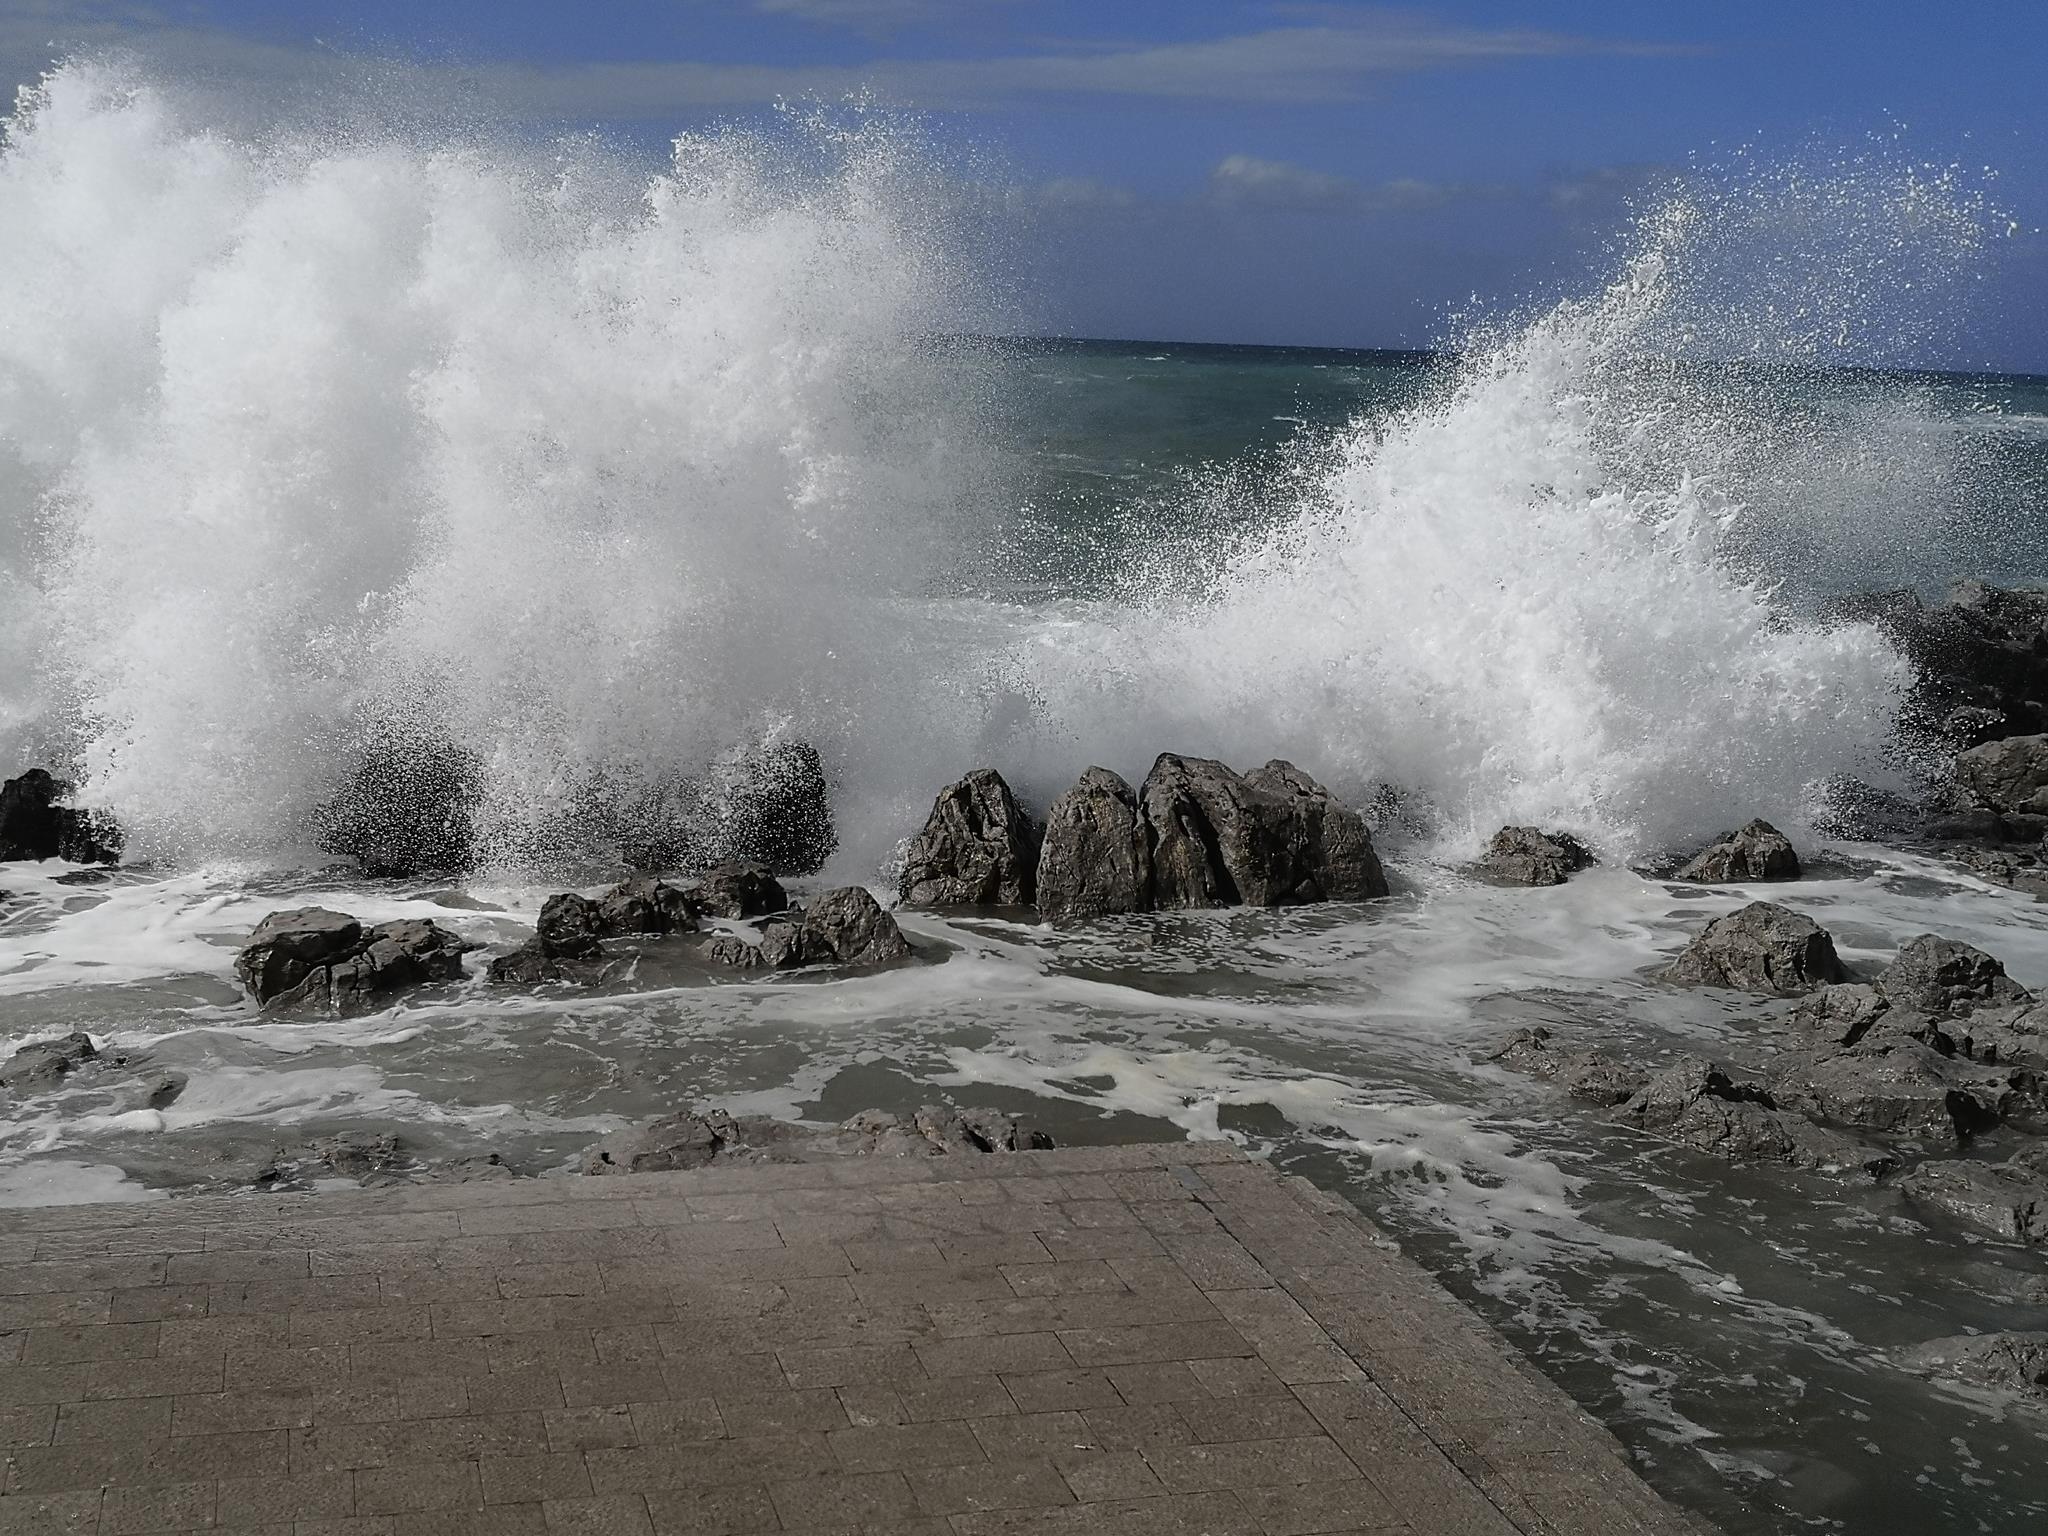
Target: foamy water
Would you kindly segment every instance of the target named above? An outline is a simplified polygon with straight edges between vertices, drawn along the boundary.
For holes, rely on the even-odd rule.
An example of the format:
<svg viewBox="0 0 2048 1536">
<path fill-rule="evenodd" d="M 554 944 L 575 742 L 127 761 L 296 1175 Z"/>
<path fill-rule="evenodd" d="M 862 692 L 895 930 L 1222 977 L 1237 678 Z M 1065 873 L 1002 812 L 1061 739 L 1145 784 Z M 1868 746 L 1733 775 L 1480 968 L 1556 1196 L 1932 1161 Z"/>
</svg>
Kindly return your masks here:
<svg viewBox="0 0 2048 1536">
<path fill-rule="evenodd" d="M 1646 209 L 1578 299 L 1460 331 L 1465 359 L 1327 433 L 1286 399 L 1259 400 L 1256 419 L 1304 426 L 1270 453 L 1177 468 L 1129 518 L 1071 527 L 1024 504 L 1015 370 L 987 347 L 932 340 L 1006 312 L 974 250 L 960 186 L 914 131 L 872 116 L 816 114 L 680 140 L 666 166 L 588 140 L 547 146 L 487 126 L 428 126 L 368 103 L 269 125 L 127 66 L 75 63 L 24 100 L 0 156 L 0 504 L 0 712 L 0 766 L 46 759 L 123 817 L 148 868 L 82 887 L 52 863 L 0 875 L 0 1047 L 80 1027 L 129 1065 L 17 1103 L 0 1127 L 0 1199 L 24 1203 L 245 1186 L 275 1149 L 342 1128 L 393 1131 L 425 1161 L 494 1152 L 530 1174 L 560 1173 L 602 1131 L 695 1102 L 823 1120 L 945 1096 L 1030 1110 L 1066 1139 L 1235 1134 L 1361 1201 L 1630 1440 L 1657 1481 L 1738 1529 L 2038 1529 L 2048 1505 L 2035 1433 L 1896 1373 L 1883 1351 L 1929 1334 L 2038 1321 L 2039 1263 L 1923 1230 L 1895 1195 L 1711 1166 L 1627 1134 L 1474 1057 L 1531 1021 L 1644 1060 L 1684 1049 L 1755 1061 L 1784 1009 L 1649 980 L 1701 920 L 1757 893 L 1670 888 L 1626 868 L 1761 813 L 1824 859 L 1810 880 L 1767 893 L 1813 912 L 1863 968 L 1923 930 L 1971 940 L 2048 986 L 2048 921 L 2032 901 L 1898 850 L 1815 844 L 1815 794 L 1834 775 L 1905 785 L 1915 768 L 1889 756 L 1905 666 L 1872 629 L 1812 624 L 1800 599 L 1912 565 L 2008 420 L 1967 431 L 1904 380 L 1830 393 L 1811 370 L 1923 343 L 1982 242 L 1983 203 L 1955 177 L 1877 158 L 1701 177 Z M 1144 916 L 1070 930 L 904 916 L 928 963 L 878 976 L 724 981 L 660 945 L 597 989 L 511 995 L 480 980 L 483 958 L 519 942 L 572 859 L 593 785 L 656 783 L 775 733 L 815 742 L 833 780 L 842 847 L 822 879 L 876 884 L 941 783 L 990 761 L 1040 805 L 1091 761 L 1137 776 L 1162 748 L 1252 763 L 1283 754 L 1380 807 L 1398 894 L 1371 907 Z M 359 1019 L 260 1019 L 233 987 L 232 953 L 264 911 L 305 903 L 436 920 L 484 946 L 467 981 Z M 307 819 L 380 731 L 444 740 L 483 764 L 486 870 L 462 892 L 319 872 Z M 1559 891 L 1472 885 L 1454 864 L 1511 819 L 1578 831 L 1606 861 Z M 1088 571 L 1018 580 L 1012 528 L 1028 524 Z"/>
</svg>

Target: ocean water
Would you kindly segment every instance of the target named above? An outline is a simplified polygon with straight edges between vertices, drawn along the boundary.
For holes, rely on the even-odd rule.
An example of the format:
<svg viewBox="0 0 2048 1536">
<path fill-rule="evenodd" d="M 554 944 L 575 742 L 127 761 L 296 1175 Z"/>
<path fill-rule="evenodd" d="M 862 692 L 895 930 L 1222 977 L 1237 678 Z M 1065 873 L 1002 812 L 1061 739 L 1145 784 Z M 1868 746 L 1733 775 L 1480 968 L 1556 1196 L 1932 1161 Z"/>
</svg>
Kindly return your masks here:
<svg viewBox="0 0 2048 1536">
<path fill-rule="evenodd" d="M 1914 850 L 1819 837 L 1835 779 L 1910 791 L 1924 771 L 1893 730 L 1909 669 L 1874 630 L 1820 619 L 1825 598 L 1858 589 L 2048 579 L 2048 381 L 1902 371 L 1940 348 L 2000 221 L 1955 173 L 1859 152 L 1818 165 L 1729 164 L 1648 201 L 1566 300 L 1471 316 L 1428 355 L 987 338 L 1009 306 L 951 170 L 897 124 L 814 118 L 681 140 L 665 167 L 595 141 L 554 144 L 353 107 L 263 122 L 131 66 L 82 62 L 55 74 L 10 120 L 0 168 L 0 767 L 49 762 L 130 828 L 131 866 L 95 884 L 55 864 L 0 868 L 0 1047 L 81 1027 L 136 1067 L 10 1102 L 0 1123 L 0 1200 L 153 1199 L 246 1185 L 274 1148 L 340 1129 L 394 1132 L 424 1161 L 495 1151 L 526 1173 L 561 1174 L 595 1135 L 691 1103 L 827 1120 L 943 1098 L 1027 1111 L 1065 1141 L 1230 1134 L 1355 1200 L 1627 1441 L 1656 1485 L 1736 1531 L 2036 1532 L 2048 1521 L 2043 1418 L 1928 1386 L 1890 1364 L 1895 1347 L 1968 1328 L 2042 1326 L 2048 1263 L 1923 1225 L 1893 1192 L 1729 1168 L 1623 1132 L 1478 1057 L 1527 1023 L 1649 1062 L 1689 1049 L 1750 1066 L 1781 1037 L 1785 1006 L 1650 979 L 1704 919 L 1762 893 L 1815 914 L 1857 969 L 1930 930 L 1986 947 L 2024 984 L 2048 987 L 2045 909 Z M 1159 750 L 1296 761 L 1375 813 L 1396 894 L 1370 906 L 1138 916 L 1057 931 L 1007 916 L 902 915 L 921 963 L 875 976 L 735 979 L 655 944 L 602 986 L 530 994 L 471 980 L 345 1022 L 259 1020 L 232 984 L 234 948 L 271 908 L 317 902 L 372 920 L 428 915 L 492 950 L 520 942 L 548 891 L 606 883 L 589 805 L 769 737 L 814 742 L 833 782 L 841 848 L 814 883 L 891 884 L 897 851 L 944 782 L 987 762 L 1040 806 L 1093 761 L 1137 778 Z M 460 886 L 353 878 L 309 845 L 309 818 L 371 740 L 397 730 L 453 744 L 483 765 L 482 870 Z M 1758 814 L 1795 836 L 1812 876 L 1761 892 L 1674 887 L 1631 869 Z M 1548 892 L 1479 886 L 1460 867 L 1504 821 L 1568 828 L 1600 851 L 1600 867 Z M 161 1071 L 188 1078 L 166 1108 L 142 1099 Z"/>
</svg>

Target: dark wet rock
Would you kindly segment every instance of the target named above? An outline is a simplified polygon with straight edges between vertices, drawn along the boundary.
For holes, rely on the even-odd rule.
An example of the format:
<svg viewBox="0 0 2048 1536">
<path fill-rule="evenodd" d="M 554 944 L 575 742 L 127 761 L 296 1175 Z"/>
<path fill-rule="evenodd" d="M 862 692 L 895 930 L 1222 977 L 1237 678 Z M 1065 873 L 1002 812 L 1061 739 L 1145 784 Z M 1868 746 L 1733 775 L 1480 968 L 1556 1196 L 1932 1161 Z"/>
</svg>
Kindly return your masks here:
<svg viewBox="0 0 2048 1536">
<path fill-rule="evenodd" d="M 38 1091 L 54 1087 L 87 1063 L 95 1060 L 99 1054 L 89 1035 L 76 1031 L 56 1039 L 30 1043 L 18 1049 L 0 1065 L 0 1088 L 17 1093 Z"/>
<path fill-rule="evenodd" d="M 403 878 L 464 873 L 471 868 L 475 857 L 473 815 L 481 799 L 482 763 L 475 754 L 438 738 L 401 730 L 373 731 L 348 779 L 312 816 L 315 840 L 325 851 L 354 860 L 368 876 Z"/>
<path fill-rule="evenodd" d="M 1828 1044 L 1846 1047 L 1856 1043 L 1889 1012 L 1890 1005 L 1873 986 L 1855 983 L 1841 983 L 1824 986 L 1800 1002 L 1789 1015 L 1796 1024 Z"/>
<path fill-rule="evenodd" d="M 595 920 L 600 938 L 637 934 L 663 934 L 695 931 L 698 925 L 698 907 L 692 896 L 681 888 L 647 875 L 626 880 L 601 894 L 595 901 Z"/>
<path fill-rule="evenodd" d="M 1954 770 L 1958 790 L 1974 806 L 2003 815 L 2048 816 L 2048 734 L 2009 737 L 1992 741 L 1963 752 L 1955 759 Z"/>
<path fill-rule="evenodd" d="M 1966 1015 L 1980 1009 L 2021 1005 L 2031 1001 L 2031 994 L 2008 977 L 2000 960 L 1967 944 L 1929 934 L 1910 940 L 1874 984 L 1877 992 L 1892 1007 L 1912 1008 L 1938 1018 Z"/>
<path fill-rule="evenodd" d="M 1964 748 L 1994 738 L 2048 731 L 2048 592 L 2000 589 L 1976 580 L 1958 583 L 1941 604 L 1927 605 L 1912 591 L 1855 595 L 1830 605 L 1836 617 L 1875 623 L 1914 665 L 1916 677 L 1907 715 L 1909 725 Z"/>
<path fill-rule="evenodd" d="M 160 1110 L 167 1107 L 178 1099 L 189 1085 L 189 1079 L 184 1073 L 159 1073 L 145 1085 L 143 1096 L 144 1103 L 147 1108 Z"/>
<path fill-rule="evenodd" d="M 600 953 L 603 932 L 597 903 L 576 893 L 558 893 L 548 897 L 543 904 L 536 923 L 536 941 L 543 953 L 554 958 L 586 958 Z"/>
<path fill-rule="evenodd" d="M 1104 768 L 1090 766 L 1074 786 L 1055 799 L 1046 817 L 1036 876 L 1037 903 L 1042 916 L 1052 922 L 1150 910 L 1153 901 L 1151 841 L 1134 792 L 1123 778 Z"/>
<path fill-rule="evenodd" d="M 2030 839 L 2015 836 L 2016 829 L 1998 812 L 1984 808 L 1965 808 L 1931 819 L 1921 829 L 1925 836 L 1935 841 L 1980 844 L 2006 844 Z"/>
<path fill-rule="evenodd" d="M 1485 852 L 1473 867 L 1474 874 L 1490 883 L 1509 886 L 1552 886 L 1564 883 L 1571 874 L 1594 863 L 1593 855 L 1578 840 L 1564 832 L 1545 832 L 1528 826 L 1507 826 L 1497 832 Z"/>
<path fill-rule="evenodd" d="M 2024 848 L 1966 848 L 1959 853 L 1960 861 L 1978 876 L 1992 883 L 2037 896 L 2048 896 L 2048 858 L 2039 844 Z"/>
<path fill-rule="evenodd" d="M 517 1170 L 505 1163 L 498 1153 L 467 1156 L 407 1170 L 404 1182 L 427 1184 L 462 1184 L 480 1182 L 500 1182 L 518 1178 Z"/>
<path fill-rule="evenodd" d="M 1244 777 L 1217 761 L 1163 754 L 1156 760 L 1138 796 L 1150 832 L 1154 907 L 1170 909 L 1236 905 L 1275 906 L 1332 899 L 1361 899 L 1387 891 L 1361 820 L 1293 766 L 1277 760 Z"/>
<path fill-rule="evenodd" d="M 757 947 L 763 965 L 772 969 L 789 969 L 813 962 L 823 963 L 832 957 L 826 950 L 807 946 L 806 930 L 802 913 L 765 922 L 759 926 L 760 940 Z"/>
<path fill-rule="evenodd" d="M 33 769 L 0 784 L 0 861 L 61 859 L 84 864 L 117 863 L 122 843 L 121 830 L 109 814 L 65 805 L 72 787 L 42 769 Z"/>
<path fill-rule="evenodd" d="M 1595 1049 L 1564 1050 L 1555 1045 L 1550 1030 L 1537 1027 L 1522 1030 L 1480 1058 L 1554 1083 L 1573 1096 L 1605 1107 L 1620 1105 L 1635 1096 L 1644 1086 L 1647 1074 Z"/>
<path fill-rule="evenodd" d="M 772 968 L 760 945 L 733 934 L 721 934 L 713 939 L 706 949 L 706 958 L 711 963 L 740 971 L 752 971 Z"/>
<path fill-rule="evenodd" d="M 548 952 L 537 938 L 491 960 L 486 974 L 492 983 L 534 986 L 565 979 L 568 973 L 562 963 Z"/>
<path fill-rule="evenodd" d="M 1742 883 L 1797 879 L 1801 871 L 1798 857 L 1790 841 L 1769 823 L 1758 818 L 1732 833 L 1726 834 L 1678 870 L 1674 879 L 1703 883 Z"/>
<path fill-rule="evenodd" d="M 900 889 L 904 905 L 923 907 L 982 906 L 1028 906 L 1035 900 L 1038 832 L 1000 774 L 990 768 L 977 768 L 939 793 L 923 828 L 907 847 Z"/>
<path fill-rule="evenodd" d="M 1291 904 L 1324 901 L 1363 901 L 1389 895 L 1388 882 L 1363 817 L 1336 799 L 1324 786 L 1289 762 L 1276 759 L 1244 775 L 1249 788 L 1268 794 L 1285 806 L 1290 832 L 1285 845 L 1289 856 L 1269 904 Z"/>
<path fill-rule="evenodd" d="M 1977 1388 L 2022 1393 L 2048 1401 L 2048 1332 L 2014 1331 L 1946 1337 L 1899 1350 L 1895 1356 L 1901 1366 L 1920 1375 L 1945 1379 Z"/>
<path fill-rule="evenodd" d="M 836 889 L 819 896 L 804 910 L 801 926 L 802 963 L 835 962 L 842 965 L 881 965 L 907 958 L 911 952 L 894 918 L 880 906 L 865 888 L 855 886 Z"/>
<path fill-rule="evenodd" d="M 366 929 L 351 916 L 317 907 L 271 913 L 260 922 L 235 961 L 236 974 L 257 1005 L 270 1011 L 304 1004 L 343 1014 L 374 1006 L 387 994 L 410 986 L 461 979 L 463 954 L 472 946 L 429 920 L 398 920 Z"/>
<path fill-rule="evenodd" d="M 687 890 L 687 895 L 701 911 L 724 918 L 742 920 L 782 911 L 790 905 L 783 887 L 767 867 L 761 863 L 731 862 L 709 869 Z"/>
<path fill-rule="evenodd" d="M 722 1110 L 682 1113 L 604 1138 L 585 1151 L 582 1173 L 596 1175 L 682 1170 L 721 1164 L 783 1164 L 827 1162 L 854 1156 L 920 1156 L 987 1155 L 1052 1148 L 1052 1139 L 1015 1117 L 979 1111 L 926 1108 L 907 1120 L 879 1111 L 862 1112 L 834 1129 L 813 1128 L 764 1116 L 733 1116 Z"/>
<path fill-rule="evenodd" d="M 2032 1246 L 2048 1244 L 2048 1171 L 2014 1162 L 1994 1163 L 1954 1159 L 1924 1162 L 1900 1181 L 1900 1190 L 1917 1205 L 1938 1211 L 1959 1223 L 2006 1240 Z"/>
<path fill-rule="evenodd" d="M 1740 1164 L 1779 1164 L 1833 1173 L 1857 1173 L 1878 1178 L 1898 1166 L 1896 1157 L 1779 1109 L 1763 1085 L 1736 1081 L 1717 1065 L 1689 1056 L 1649 1078 L 1640 1091 L 1618 1108 L 1617 1117 L 1625 1123 L 1718 1157 Z"/>
<path fill-rule="evenodd" d="M 2014 1090 L 2008 1080 L 1996 1071 L 1948 1060 L 1936 1049 L 1915 1039 L 1865 1040 L 1852 1048 L 1805 1057 L 1782 1067 L 1772 1079 L 1771 1090 L 1777 1102 L 1820 1121 L 1880 1134 L 1909 1137 L 1948 1147 L 1996 1126 L 2010 1107 Z"/>
<path fill-rule="evenodd" d="M 1663 975 L 1665 979 L 1685 984 L 1715 986 L 1771 995 L 1796 995 L 1827 983 L 1847 980 L 1830 935 L 1805 915 L 1773 903 L 1757 902 L 1716 919 L 1684 949 Z"/>
<path fill-rule="evenodd" d="M 365 1181 L 401 1168 L 410 1160 L 399 1140 L 390 1134 L 361 1131 L 348 1131 L 311 1139 L 294 1148 L 279 1147 L 255 1176 L 256 1184 L 270 1186 L 302 1185 L 308 1178 L 341 1177 Z"/>
</svg>

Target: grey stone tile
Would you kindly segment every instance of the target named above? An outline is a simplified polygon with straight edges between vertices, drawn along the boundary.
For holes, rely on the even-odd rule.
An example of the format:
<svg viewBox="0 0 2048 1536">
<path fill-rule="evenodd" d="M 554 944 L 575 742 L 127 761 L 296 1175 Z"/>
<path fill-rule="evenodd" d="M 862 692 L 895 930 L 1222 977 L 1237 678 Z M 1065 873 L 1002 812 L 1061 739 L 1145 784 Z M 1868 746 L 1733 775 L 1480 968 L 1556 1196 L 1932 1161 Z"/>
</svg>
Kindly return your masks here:
<svg viewBox="0 0 2048 1536">
<path fill-rule="evenodd" d="M 1251 1355 L 1255 1349 L 1236 1330 L 1224 1323 L 1179 1323 L 1065 1330 L 1057 1335 L 1077 1365 L 1104 1366 Z"/>
<path fill-rule="evenodd" d="M 903 1473 L 892 1472 L 840 1474 L 777 1481 L 768 1489 L 783 1529 L 794 1531 L 857 1529 L 915 1517 L 919 1509 Z"/>
<path fill-rule="evenodd" d="M 636 1494 L 548 1501 L 542 1507 L 549 1536 L 654 1536 L 645 1497 Z"/>
<path fill-rule="evenodd" d="M 1238 1497 L 1270 1536 L 1308 1536 L 1312 1533 L 1342 1532 L 1403 1526 L 1403 1516 L 1370 1484 L 1362 1480 L 1341 1481 L 1239 1489 Z M 1426 1513 L 1411 1510 L 1412 1515 L 1426 1523 Z"/>
<path fill-rule="evenodd" d="M 1358 1469 L 1332 1440 L 1321 1436 L 1224 1444 L 1160 1445 L 1146 1448 L 1146 1459 L 1163 1483 L 1174 1492 L 1201 1492 L 1307 1482 L 1338 1481 L 1360 1476 Z"/>
<path fill-rule="evenodd" d="M 909 1468 L 980 1463 L 987 1459 L 973 1427 L 963 1422 L 870 1426 L 830 1432 L 825 1438 L 839 1465 L 849 1472 L 897 1471 Z"/>
<path fill-rule="evenodd" d="M 1052 1371 L 1004 1374 L 1000 1379 L 1020 1410 L 1027 1413 L 1059 1410 L 1119 1406 L 1124 1400 L 1103 1371 L 1064 1369 Z"/>
<path fill-rule="evenodd" d="M 707 1489 L 666 1489 L 644 1493 L 656 1536 L 744 1536 L 748 1533 L 775 1531 L 782 1528 L 768 1488 L 763 1485 L 738 1485 Z M 840 1474 L 802 1479 L 811 1484 L 840 1481 Z"/>
<path fill-rule="evenodd" d="M 406 1464 L 358 1470 L 354 1475 L 355 1512 L 362 1515 L 399 1514 L 417 1511 L 441 1511 L 483 1508 L 483 1500 L 477 1465 L 465 1462 L 423 1464 Z"/>
<path fill-rule="evenodd" d="M 1080 1504 L 1051 1509 L 993 1511 L 953 1516 L 953 1527 L 958 1536 L 1260 1536 L 1260 1527 L 1233 1494 L 1208 1494 Z"/>
<path fill-rule="evenodd" d="M 976 1338 L 921 1341 L 913 1347 L 926 1372 L 935 1377 L 997 1374 L 1002 1375 L 1067 1370 L 1080 1363 L 1072 1357 L 1059 1336 L 1047 1331 Z"/>
<path fill-rule="evenodd" d="M 106 1490 L 101 1509 L 100 1531 L 106 1536 L 124 1536 L 198 1528 L 214 1524 L 216 1489 L 210 1482 L 141 1487 L 113 1487 Z"/>
<path fill-rule="evenodd" d="M 952 1515 L 995 1510 L 1045 1508 L 1076 1503 L 1072 1489 L 1048 1459 L 999 1460 L 987 1465 L 927 1468 L 909 1472 L 906 1476 L 919 1509 L 933 1515 Z"/>
<path fill-rule="evenodd" d="M 64 1444 L 85 1441 L 125 1441 L 164 1437 L 171 1433 L 173 1400 L 165 1398 L 139 1398 L 67 1403 L 58 1408 L 53 1443 Z"/>
<path fill-rule="evenodd" d="M 517 1456 L 484 1456 L 480 1461 L 480 1484 L 486 1504 L 544 1502 L 548 1500 L 585 1497 L 593 1493 L 582 1455 L 572 1452 Z"/>
</svg>

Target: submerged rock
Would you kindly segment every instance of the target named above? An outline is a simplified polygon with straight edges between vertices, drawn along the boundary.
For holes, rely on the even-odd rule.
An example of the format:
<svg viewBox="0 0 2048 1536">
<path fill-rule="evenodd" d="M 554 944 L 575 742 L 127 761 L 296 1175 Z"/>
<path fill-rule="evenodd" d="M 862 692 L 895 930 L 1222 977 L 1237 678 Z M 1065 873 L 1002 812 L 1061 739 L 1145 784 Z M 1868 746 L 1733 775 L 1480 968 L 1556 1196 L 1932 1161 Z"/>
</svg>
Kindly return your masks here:
<svg viewBox="0 0 2048 1536">
<path fill-rule="evenodd" d="M 1846 975 L 1829 934 L 1806 916 L 1774 903 L 1756 902 L 1716 919 L 1680 953 L 1675 962 L 1662 973 L 1665 979 L 1687 984 L 1725 987 L 1772 995 L 1796 995 L 1826 983 L 1845 981 Z"/>
<path fill-rule="evenodd" d="M 55 1039 L 30 1043 L 18 1049 L 0 1065 L 0 1088 L 16 1093 L 31 1092 L 56 1086 L 86 1063 L 96 1059 L 99 1053 L 89 1035 L 79 1030 Z"/>
<path fill-rule="evenodd" d="M 1506 826 L 1496 833 L 1488 848 L 1473 867 L 1473 872 L 1488 883 L 1511 886 L 1552 886 L 1564 883 L 1571 874 L 1594 863 L 1593 855 L 1578 840 L 1564 832 L 1544 832 L 1528 826 Z"/>
<path fill-rule="evenodd" d="M 1481 1058 L 1557 1084 L 1574 1097 L 1606 1107 L 1615 1107 L 1633 1098 L 1646 1083 L 1648 1074 L 1596 1049 L 1565 1050 L 1554 1045 L 1550 1030 L 1537 1027 L 1522 1030 Z"/>
<path fill-rule="evenodd" d="M 1038 833 L 1000 774 L 991 768 L 977 768 L 939 794 L 922 830 L 908 845 L 901 880 L 901 899 L 905 905 L 924 907 L 977 906 L 1029 906 L 1035 899 Z"/>
<path fill-rule="evenodd" d="M 43 769 L 32 769 L 0 785 L 0 861 L 60 859 L 89 864 L 118 862 L 122 841 L 120 829 L 111 816 L 61 803 L 70 795 L 70 786 Z"/>
<path fill-rule="evenodd" d="M 820 1129 L 762 1116 L 733 1116 L 722 1110 L 682 1113 L 604 1138 L 585 1151 L 581 1167 L 586 1176 L 684 1170 L 720 1164 L 785 1164 L 827 1162 L 854 1156 L 910 1156 L 987 1155 L 1052 1148 L 1053 1140 L 1016 1117 L 979 1110 L 921 1109 L 907 1121 L 881 1111 L 862 1112 L 835 1129 Z"/>
<path fill-rule="evenodd" d="M 463 955 L 472 946 L 429 920 L 398 920 L 366 929 L 352 916 L 316 907 L 270 913 L 259 923 L 235 963 L 236 974 L 254 1001 L 267 1011 L 308 1004 L 340 1014 L 372 1007 L 389 992 L 426 983 L 461 979 Z"/>
<path fill-rule="evenodd" d="M 2016 1162 L 1990 1163 L 1957 1159 L 1924 1162 L 1899 1182 L 1902 1193 L 1915 1204 L 1938 1211 L 1957 1222 L 2005 1240 L 2031 1246 L 2048 1244 L 2048 1170 Z"/>
<path fill-rule="evenodd" d="M 1047 815 L 1036 874 L 1036 897 L 1041 916 L 1053 922 L 1149 910 L 1153 904 L 1151 840 L 1134 791 L 1124 779 L 1107 769 L 1090 766 L 1077 783 L 1054 801 Z"/>
<path fill-rule="evenodd" d="M 1702 883 L 1742 883 L 1797 879 L 1802 871 L 1794 846 L 1771 824 L 1759 818 L 1724 836 L 1677 871 L 1673 879 Z"/>
<path fill-rule="evenodd" d="M 2048 1401 L 2048 1332 L 2015 1331 L 1958 1336 L 1934 1340 L 1898 1351 L 1895 1357 L 1903 1367 L 1921 1375 L 1943 1378 L 1974 1387 L 2017 1392 Z"/>
</svg>

